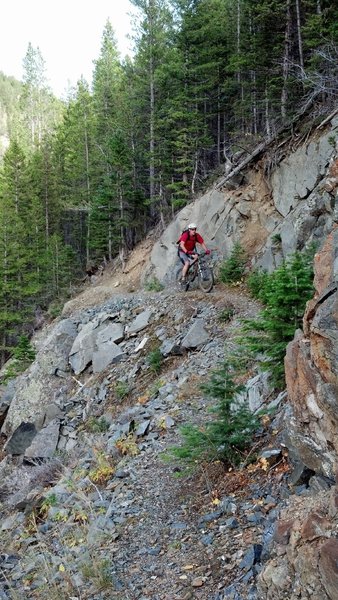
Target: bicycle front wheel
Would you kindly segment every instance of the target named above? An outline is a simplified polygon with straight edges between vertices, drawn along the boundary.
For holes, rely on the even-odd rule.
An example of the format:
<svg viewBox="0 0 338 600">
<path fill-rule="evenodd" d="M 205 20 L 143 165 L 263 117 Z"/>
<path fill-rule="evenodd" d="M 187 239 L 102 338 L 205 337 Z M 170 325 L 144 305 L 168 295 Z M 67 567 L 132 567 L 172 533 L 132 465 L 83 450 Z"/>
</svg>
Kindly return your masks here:
<svg viewBox="0 0 338 600">
<path fill-rule="evenodd" d="M 198 284 L 200 289 L 206 293 L 210 292 L 212 290 L 214 283 L 214 278 L 212 269 L 208 266 L 207 265 L 203 265 L 199 271 L 198 276 Z"/>
</svg>

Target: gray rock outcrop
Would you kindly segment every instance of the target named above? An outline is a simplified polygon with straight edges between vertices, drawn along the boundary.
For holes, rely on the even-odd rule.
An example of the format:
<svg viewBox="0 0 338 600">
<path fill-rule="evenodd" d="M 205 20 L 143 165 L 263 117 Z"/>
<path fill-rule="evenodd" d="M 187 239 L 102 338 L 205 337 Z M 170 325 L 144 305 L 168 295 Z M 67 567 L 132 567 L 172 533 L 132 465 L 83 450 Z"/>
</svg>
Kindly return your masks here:
<svg viewBox="0 0 338 600">
<path fill-rule="evenodd" d="M 229 256 L 236 241 L 240 241 L 252 259 L 256 267 L 260 267 L 270 272 L 290 254 L 307 246 L 312 242 L 319 243 L 331 230 L 336 215 L 337 171 L 336 149 L 332 141 L 338 132 L 338 117 L 332 119 L 326 132 L 322 132 L 282 160 L 274 169 L 268 185 L 261 167 L 256 172 L 251 171 L 246 174 L 246 181 L 234 190 L 225 189 L 221 191 L 213 189 L 181 210 L 175 219 L 165 230 L 153 248 L 149 264 L 145 272 L 144 279 L 154 276 L 164 284 L 172 284 L 179 264 L 176 242 L 182 231 L 190 221 L 195 221 L 209 248 L 217 250 L 216 260 Z"/>
<path fill-rule="evenodd" d="M 308 303 L 304 318 L 304 333 L 298 332 L 294 340 L 288 346 L 285 365 L 288 394 L 292 409 L 292 413 L 285 442 L 291 447 L 297 448 L 297 452 L 306 466 L 317 473 L 333 477 L 338 453 L 338 439 L 337 435 L 338 421 L 338 271 L 337 267 L 338 249 L 338 226 L 335 227 L 321 250 L 315 257 L 315 279 L 316 293 L 314 299 Z"/>
</svg>

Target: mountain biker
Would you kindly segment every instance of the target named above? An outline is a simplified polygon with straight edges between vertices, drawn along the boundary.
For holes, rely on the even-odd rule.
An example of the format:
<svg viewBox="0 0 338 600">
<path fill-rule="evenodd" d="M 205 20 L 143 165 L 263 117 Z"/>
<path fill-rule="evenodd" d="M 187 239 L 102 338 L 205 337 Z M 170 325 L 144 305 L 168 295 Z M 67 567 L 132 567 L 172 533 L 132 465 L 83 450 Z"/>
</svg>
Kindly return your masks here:
<svg viewBox="0 0 338 600">
<path fill-rule="evenodd" d="M 197 225 L 194 223 L 190 223 L 187 230 L 182 233 L 179 239 L 178 255 L 180 259 L 183 264 L 181 282 L 183 285 L 185 282 L 186 275 L 190 265 L 194 263 L 197 260 L 198 256 L 196 248 L 196 243 L 200 244 L 204 250 L 206 254 L 210 254 L 210 250 L 206 246 L 202 237 L 197 231 Z"/>
</svg>

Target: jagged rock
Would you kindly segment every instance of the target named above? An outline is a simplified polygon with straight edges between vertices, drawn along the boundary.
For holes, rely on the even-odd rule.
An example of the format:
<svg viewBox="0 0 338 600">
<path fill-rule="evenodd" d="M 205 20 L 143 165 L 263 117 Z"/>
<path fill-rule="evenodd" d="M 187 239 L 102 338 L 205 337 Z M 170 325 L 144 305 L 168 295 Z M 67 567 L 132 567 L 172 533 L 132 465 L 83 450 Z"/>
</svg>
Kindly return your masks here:
<svg viewBox="0 0 338 600">
<path fill-rule="evenodd" d="M 6 386 L 0 386 L 0 431 L 3 424 L 11 402 L 15 394 L 15 380 L 11 380 Z"/>
<path fill-rule="evenodd" d="M 36 426 L 32 423 L 22 422 L 15 430 L 5 446 L 5 449 L 8 454 L 17 455 L 24 454 L 26 450 L 31 444 L 37 433 Z"/>
<path fill-rule="evenodd" d="M 69 362 L 75 374 L 81 373 L 88 365 L 92 360 L 97 334 L 97 330 L 98 324 L 94 322 L 89 322 L 82 327 L 73 344 L 69 353 Z"/>
<path fill-rule="evenodd" d="M 323 582 L 324 587 L 330 599 L 333 600 L 337 597 L 338 583 L 338 539 L 331 539 L 324 543 L 320 550 L 319 562 L 318 563 L 319 569 Z"/>
<path fill-rule="evenodd" d="M 186 335 L 183 339 L 181 344 L 183 348 L 189 349 L 190 348 L 196 348 L 206 343 L 210 338 L 209 333 L 204 329 L 205 321 L 201 319 L 196 319 Z"/>
<path fill-rule="evenodd" d="M 24 453 L 25 457 L 32 458 L 49 458 L 53 456 L 56 450 L 58 442 L 59 436 L 60 425 L 59 420 L 52 420 L 48 425 L 40 430 L 35 436 L 31 444 L 26 448 Z"/>
<path fill-rule="evenodd" d="M 325 174 L 333 149 L 329 139 L 333 132 L 331 131 L 322 137 L 317 141 L 312 141 L 308 144 L 299 148 L 292 154 L 283 160 L 273 173 L 271 180 L 273 191 L 274 202 L 278 211 L 285 217 L 298 202 L 309 195 L 309 191 L 313 190 L 319 178 Z M 337 119 L 333 126 L 333 131 L 337 128 L 338 124 Z"/>
<path fill-rule="evenodd" d="M 183 348 L 179 345 L 175 337 L 172 339 L 164 340 L 160 348 L 161 353 L 163 356 L 174 355 L 182 355 L 184 352 Z"/>
<path fill-rule="evenodd" d="M 133 335 L 139 332 L 148 326 L 150 319 L 152 315 L 152 311 L 148 309 L 140 313 L 126 328 L 128 335 Z"/>
<path fill-rule="evenodd" d="M 135 431 L 135 435 L 138 437 L 142 437 L 142 436 L 146 435 L 147 431 L 149 430 L 150 422 L 149 420 L 145 420 L 139 424 L 138 425 Z"/>
<path fill-rule="evenodd" d="M 300 532 L 301 536 L 304 541 L 312 541 L 317 538 L 322 537 L 330 537 L 332 528 L 332 522 L 325 517 L 319 514 L 315 513 L 311 513 L 304 522 L 301 528 Z"/>
<path fill-rule="evenodd" d="M 122 352 L 116 343 L 124 339 L 124 326 L 120 323 L 99 324 L 98 320 L 96 319 L 85 324 L 81 329 L 72 346 L 69 356 L 69 361 L 75 374 L 79 374 L 91 363 L 93 363 L 93 372 L 101 372 L 110 364 L 119 360 L 122 356 Z"/>
<path fill-rule="evenodd" d="M 316 293 L 315 298 L 308 303 L 304 318 L 304 334 L 298 331 L 293 342 L 288 345 L 285 362 L 287 389 L 293 412 L 285 438 L 287 444 L 297 450 L 301 461 L 310 469 L 325 476 L 333 477 L 338 447 L 336 432 L 338 421 L 338 293 L 337 283 L 338 229 L 337 225 L 328 237 L 322 249 L 315 257 L 315 279 Z"/>
<path fill-rule="evenodd" d="M 270 376 L 268 372 L 261 372 L 254 377 L 248 380 L 245 385 L 245 390 L 241 393 L 237 395 L 236 400 L 239 404 L 243 404 L 249 407 L 252 412 L 255 412 L 260 409 L 270 395 L 271 391 Z"/>
<path fill-rule="evenodd" d="M 144 337 L 139 344 L 137 344 L 136 348 L 134 350 L 135 354 L 136 353 L 143 349 L 145 346 L 148 340 L 148 337 Z"/>
<path fill-rule="evenodd" d="M 93 372 L 98 373 L 104 371 L 108 365 L 118 362 L 123 356 L 123 352 L 119 346 L 110 340 L 105 343 L 100 344 L 97 350 L 94 351 L 92 357 Z"/>
<path fill-rule="evenodd" d="M 59 370 L 64 372 L 69 371 L 68 355 L 75 339 L 77 335 L 77 328 L 75 322 L 71 319 L 64 319 L 55 326 L 52 331 L 43 344 L 38 353 L 36 359 L 40 366 L 41 371 L 49 375 L 53 375 Z"/>
<path fill-rule="evenodd" d="M 96 343 L 98 347 L 102 344 L 109 342 L 109 341 L 114 342 L 117 344 L 124 339 L 124 326 L 120 323 L 109 323 L 108 325 L 100 327 L 97 333 Z"/>
</svg>

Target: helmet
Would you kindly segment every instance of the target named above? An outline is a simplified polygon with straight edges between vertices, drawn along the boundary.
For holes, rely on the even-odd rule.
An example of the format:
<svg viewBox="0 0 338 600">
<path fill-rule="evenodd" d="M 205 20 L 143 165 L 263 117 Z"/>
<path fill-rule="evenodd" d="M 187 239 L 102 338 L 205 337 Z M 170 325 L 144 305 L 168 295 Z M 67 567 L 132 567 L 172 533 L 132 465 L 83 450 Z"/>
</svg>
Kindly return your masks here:
<svg viewBox="0 0 338 600">
<path fill-rule="evenodd" d="M 195 223 L 191 223 L 188 225 L 188 229 L 197 229 L 197 225 Z"/>
</svg>

